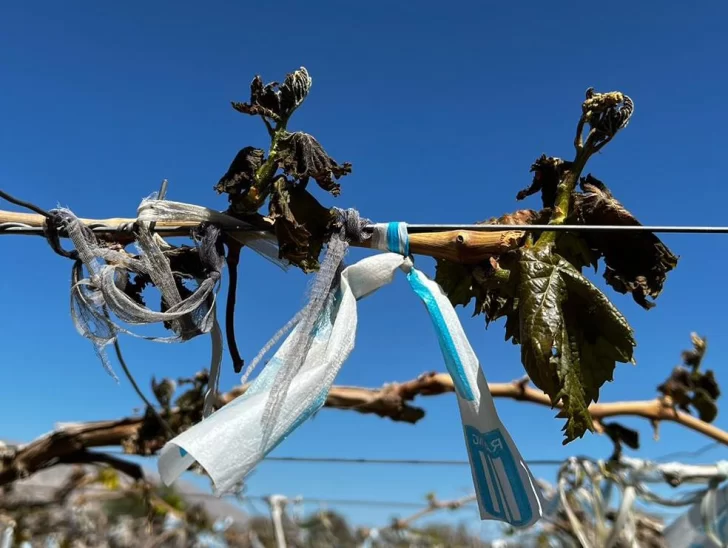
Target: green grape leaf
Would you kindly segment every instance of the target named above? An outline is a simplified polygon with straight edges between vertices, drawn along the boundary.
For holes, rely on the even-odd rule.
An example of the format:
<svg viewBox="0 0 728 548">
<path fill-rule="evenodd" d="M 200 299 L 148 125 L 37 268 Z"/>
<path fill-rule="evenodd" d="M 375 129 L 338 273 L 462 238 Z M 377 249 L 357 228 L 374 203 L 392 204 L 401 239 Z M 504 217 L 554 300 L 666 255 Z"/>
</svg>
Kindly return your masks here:
<svg viewBox="0 0 728 548">
<path fill-rule="evenodd" d="M 599 390 L 604 383 L 612 380 L 616 362 L 632 362 L 635 343 L 632 330 L 626 320 L 602 292 L 590 282 L 570 263 L 550 249 L 525 248 L 520 251 L 518 292 L 520 321 L 519 328 L 522 362 L 532 381 L 550 397 L 553 405 L 562 404 L 560 416 L 567 419 L 564 429 L 567 443 L 593 429 L 588 407 L 592 401 L 598 401 Z"/>
<path fill-rule="evenodd" d="M 599 257 L 589 246 L 585 240 L 576 234 L 567 232 L 559 235 L 556 244 L 556 252 L 570 262 L 576 269 L 580 271 L 585 267 L 592 267 L 596 273 L 598 266 L 598 261 Z"/>
</svg>

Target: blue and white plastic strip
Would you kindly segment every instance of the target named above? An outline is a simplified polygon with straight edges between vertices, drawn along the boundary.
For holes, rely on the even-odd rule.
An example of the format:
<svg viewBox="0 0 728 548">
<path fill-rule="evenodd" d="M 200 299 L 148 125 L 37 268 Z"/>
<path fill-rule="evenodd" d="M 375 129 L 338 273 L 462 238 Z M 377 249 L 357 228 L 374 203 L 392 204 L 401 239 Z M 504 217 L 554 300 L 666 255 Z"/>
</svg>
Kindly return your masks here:
<svg viewBox="0 0 728 548">
<path fill-rule="evenodd" d="M 291 338 L 290 334 L 251 386 L 244 394 L 167 443 L 160 454 L 159 471 L 163 482 L 169 485 L 196 461 L 206 470 L 212 479 L 218 494 L 233 490 L 260 461 L 293 431 L 322 407 L 339 369 L 354 347 L 357 323 L 357 301 L 392 282 L 397 269 L 405 271 L 410 285 L 424 303 L 433 321 L 447 368 L 454 381 L 481 518 L 503 521 L 517 527 L 527 527 L 539 520 L 543 513 L 541 495 L 529 470 L 498 416 L 483 373 L 453 308 L 440 286 L 415 269 L 410 257 L 406 225 L 402 222 L 374 226 L 372 247 L 392 252 L 366 258 L 343 270 L 337 299 L 321 313 L 311 349 L 288 391 L 278 420 L 270 426 L 263 422 L 262 415 L 277 371 L 286 364 Z"/>
<path fill-rule="evenodd" d="M 482 369 L 450 301 L 440 286 L 415 268 L 408 257 L 402 265 L 411 287 L 423 302 L 433 322 L 445 363 L 455 387 L 481 518 L 504 521 L 516 527 L 527 527 L 539 520 L 543 512 L 542 496 L 530 471 L 498 415 Z M 410 251 L 405 223 L 387 223 L 374 226 L 373 245 L 383 250 L 401 253 Z"/>
</svg>

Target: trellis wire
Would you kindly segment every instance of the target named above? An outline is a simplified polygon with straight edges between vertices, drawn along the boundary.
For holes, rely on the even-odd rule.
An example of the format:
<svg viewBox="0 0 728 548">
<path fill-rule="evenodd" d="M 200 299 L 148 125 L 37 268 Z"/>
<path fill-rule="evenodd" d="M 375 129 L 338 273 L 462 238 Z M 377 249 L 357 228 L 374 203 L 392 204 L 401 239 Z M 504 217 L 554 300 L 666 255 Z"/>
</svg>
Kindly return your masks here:
<svg viewBox="0 0 728 548">
<path fill-rule="evenodd" d="M 636 225 L 632 226 L 614 225 L 547 225 L 539 224 L 527 225 L 483 224 L 408 224 L 407 229 L 410 234 L 441 232 L 463 230 L 477 232 L 534 231 L 577 232 L 635 232 L 701 234 L 728 234 L 728 226 L 704 226 Z M 18 222 L 0 223 L 0 235 L 43 235 L 43 229 Z M 88 224 L 89 228 L 96 233 L 109 234 L 130 232 L 130 227 L 124 226 L 112 226 L 100 224 Z M 153 231 L 182 236 L 187 235 L 193 227 L 187 226 L 166 226 L 164 227 L 153 227 Z M 229 225 L 221 228 L 227 232 L 253 232 L 266 233 L 258 228 L 247 225 Z M 374 226 L 365 226 L 363 231 L 371 231 Z"/>
<path fill-rule="evenodd" d="M 632 225 L 628 226 L 618 225 L 567 225 L 531 224 L 407 224 L 407 229 L 410 234 L 463 230 L 482 232 L 517 231 L 594 232 L 627 232 L 728 234 L 728 226 L 676 226 L 672 225 L 658 226 Z M 0 235 L 5 234 L 43 235 L 43 228 L 16 222 L 0 223 Z M 131 232 L 134 221 L 115 226 L 111 226 L 100 223 L 93 223 L 86 225 L 94 232 L 103 233 Z M 19 206 L 28 209 L 48 218 L 51 214 L 33 203 L 21 200 L 1 190 L 0 198 Z M 221 228 L 225 231 L 248 232 L 266 232 L 247 223 L 230 223 L 227 218 Z M 168 226 L 158 230 L 153 221 L 149 227 L 151 231 L 157 231 L 173 234 L 186 235 L 192 228 L 188 226 Z M 168 184 L 165 178 L 156 199 L 164 199 Z M 371 232 L 374 228 L 373 224 L 363 227 L 363 230 Z"/>
<path fill-rule="evenodd" d="M 380 465 L 435 466 L 470 466 L 469 460 L 443 459 L 428 459 L 364 458 L 326 457 L 267 456 L 263 462 L 321 464 L 321 463 L 355 465 Z M 529 466 L 561 466 L 564 460 L 549 459 L 525 460 Z M 121 450 L 109 450 L 104 453 L 125 456 L 147 456 L 145 455 L 132 455 Z"/>
</svg>

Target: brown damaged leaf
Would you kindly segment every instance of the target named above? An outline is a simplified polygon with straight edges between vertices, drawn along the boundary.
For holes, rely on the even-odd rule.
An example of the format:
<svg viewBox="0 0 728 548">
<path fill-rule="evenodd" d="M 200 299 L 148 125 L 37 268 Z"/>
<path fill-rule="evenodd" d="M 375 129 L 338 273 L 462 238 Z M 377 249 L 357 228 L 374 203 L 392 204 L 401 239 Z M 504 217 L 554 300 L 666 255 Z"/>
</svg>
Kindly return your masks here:
<svg viewBox="0 0 728 548">
<path fill-rule="evenodd" d="M 533 163 L 529 171 L 534 173 L 531 185 L 517 193 L 517 200 L 522 200 L 541 191 L 542 199 L 543 208 L 553 208 L 555 203 L 557 186 L 563 177 L 565 172 L 569 169 L 572 164 L 559 158 L 553 157 L 548 157 L 544 154 Z"/>
<path fill-rule="evenodd" d="M 245 147 L 239 151 L 233 160 L 227 171 L 221 178 L 214 189 L 218 194 L 225 193 L 230 194 L 230 200 L 234 199 L 233 197 L 245 194 L 255 182 L 256 171 L 261 167 L 264 161 L 265 151 L 254 147 Z"/>
<path fill-rule="evenodd" d="M 312 195 L 299 185 L 296 185 L 284 177 L 280 177 L 274 182 L 270 202 L 269 216 L 274 222 L 274 228 L 279 246 L 279 256 L 298 266 L 306 273 L 316 271 L 319 267 L 318 258 L 332 226 L 334 218 L 330 210 L 321 205 Z"/>
<path fill-rule="evenodd" d="M 505 214 L 499 217 L 494 217 L 482 222 L 476 224 L 518 225 L 535 224 L 540 224 L 548 220 L 550 214 L 550 210 L 546 210 L 538 211 L 530 209 L 522 209 L 509 214 Z"/>
<path fill-rule="evenodd" d="M 621 293 L 631 293 L 635 301 L 646 310 L 655 305 L 648 298 L 654 299 L 661 293 L 668 273 L 677 266 L 678 259 L 657 236 L 648 232 L 631 233 L 585 232 L 581 236 L 593 250 L 604 259 L 606 266 L 604 276 L 608 284 Z M 587 175 L 580 183 L 583 193 L 575 194 L 574 212 L 571 219 L 578 224 L 587 225 L 604 225 L 637 226 L 642 225 L 611 193 L 603 183 L 591 175 Z"/>
<path fill-rule="evenodd" d="M 669 397 L 677 408 L 689 413 L 694 409 L 702 421 L 711 422 L 717 417 L 718 411 L 717 401 L 721 394 L 719 386 L 712 370 L 701 371 L 701 366 L 707 347 L 706 340 L 694 333 L 690 336 L 694 349 L 682 352 L 683 365 L 675 367 L 666 381 L 656 388 L 665 397 Z"/>
<path fill-rule="evenodd" d="M 312 80 L 304 66 L 288 75 L 282 85 L 277 82 L 272 82 L 268 84 L 264 84 L 260 76 L 256 76 L 251 83 L 251 94 L 249 103 L 233 102 L 232 105 L 235 110 L 248 115 L 259 115 L 280 122 L 285 122 L 306 98 L 312 84 Z"/>
<path fill-rule="evenodd" d="M 614 445 L 614 450 L 610 460 L 620 460 L 622 453 L 622 446 L 625 445 L 634 450 L 640 449 L 639 436 L 639 432 L 633 429 L 624 426 L 617 422 L 602 422 L 602 426 L 606 435 L 610 438 Z"/>
<path fill-rule="evenodd" d="M 321 145 L 313 136 L 303 132 L 286 133 L 279 141 L 277 159 L 279 167 L 288 175 L 300 181 L 305 186 L 310 178 L 314 179 L 320 187 L 336 196 L 340 195 L 340 185 L 335 181 L 350 173 L 352 168 L 351 163 L 344 163 L 340 165 L 327 154 Z"/>
</svg>

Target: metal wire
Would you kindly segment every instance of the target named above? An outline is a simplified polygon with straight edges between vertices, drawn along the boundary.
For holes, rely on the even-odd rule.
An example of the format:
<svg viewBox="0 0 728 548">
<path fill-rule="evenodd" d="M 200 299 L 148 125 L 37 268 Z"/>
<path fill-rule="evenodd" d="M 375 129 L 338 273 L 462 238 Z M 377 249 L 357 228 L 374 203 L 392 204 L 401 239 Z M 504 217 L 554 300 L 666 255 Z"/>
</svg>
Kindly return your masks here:
<svg viewBox="0 0 728 548">
<path fill-rule="evenodd" d="M 660 233 L 715 234 L 728 234 L 728 226 L 659 226 L 637 225 L 633 226 L 611 225 L 544 225 L 454 224 L 408 224 L 407 229 L 410 234 L 428 233 L 463 230 L 478 232 L 529 231 L 578 232 L 612 232 L 639 233 L 643 232 Z M 43 235 L 42 227 L 35 227 L 15 222 L 0 223 L 0 235 Z M 129 232 L 129 226 L 112 226 L 97 224 L 88 225 L 93 232 L 110 234 Z M 189 226 L 166 226 L 164 227 L 154 227 L 154 231 L 183 236 L 188 234 L 193 228 Z M 259 228 L 248 225 L 232 225 L 223 227 L 223 231 L 242 232 L 263 232 Z M 373 225 L 363 227 L 363 231 L 373 231 Z"/>
<path fill-rule="evenodd" d="M 654 226 L 636 225 L 632 226 L 614 225 L 516 225 L 478 224 L 408 224 L 407 229 L 410 234 L 459 230 L 464 230 L 481 232 L 520 231 L 594 232 L 641 232 L 664 233 L 728 233 L 728 226 Z M 365 227 L 365 230 L 371 230 L 371 227 Z"/>
<path fill-rule="evenodd" d="M 308 463 L 362 464 L 397 465 L 451 466 L 468 466 L 471 464 L 466 460 L 443 460 L 421 459 L 385 459 L 363 458 L 318 457 L 266 457 L 263 462 L 285 462 Z M 555 460 L 528 460 L 526 463 L 532 466 L 553 466 L 562 464 L 563 461 Z"/>
<path fill-rule="evenodd" d="M 542 225 L 460 224 L 408 224 L 407 229 L 409 234 L 463 230 L 482 232 L 517 231 L 592 232 L 641 232 L 664 233 L 707 233 L 724 234 L 728 233 L 728 226 L 653 226 L 635 225 L 631 226 L 613 225 Z M 0 223 L 0 234 L 11 234 L 42 235 L 44 230 L 40 227 L 34 227 L 20 223 L 7 223 Z M 35 212 L 47 218 L 50 217 L 50 213 L 36 205 L 19 199 L 0 189 L 0 198 Z M 132 222 L 116 227 L 99 224 L 92 224 L 88 225 L 94 232 L 101 233 L 130 232 Z M 224 226 L 223 230 L 232 231 L 263 232 L 259 229 L 244 222 L 242 225 L 232 225 Z M 184 226 L 177 227 L 166 227 L 157 231 L 168 233 L 188 234 L 191 228 Z M 163 199 L 167 190 L 168 183 L 165 178 L 158 194 L 159 199 Z M 362 230 L 371 232 L 375 226 L 369 225 Z M 155 223 L 151 223 L 150 230 L 156 230 Z"/>
<path fill-rule="evenodd" d="M 434 466 L 470 466 L 469 460 L 412 459 L 360 458 L 332 457 L 308 457 L 286 456 L 277 457 L 267 456 L 263 462 L 296 463 L 318 463 L 382 465 L 411 465 Z M 524 461 L 531 466 L 562 466 L 563 460 L 536 459 Z M 112 449 L 104 452 L 109 454 L 120 455 L 127 457 L 147 457 L 143 455 L 135 455 Z"/>
</svg>

